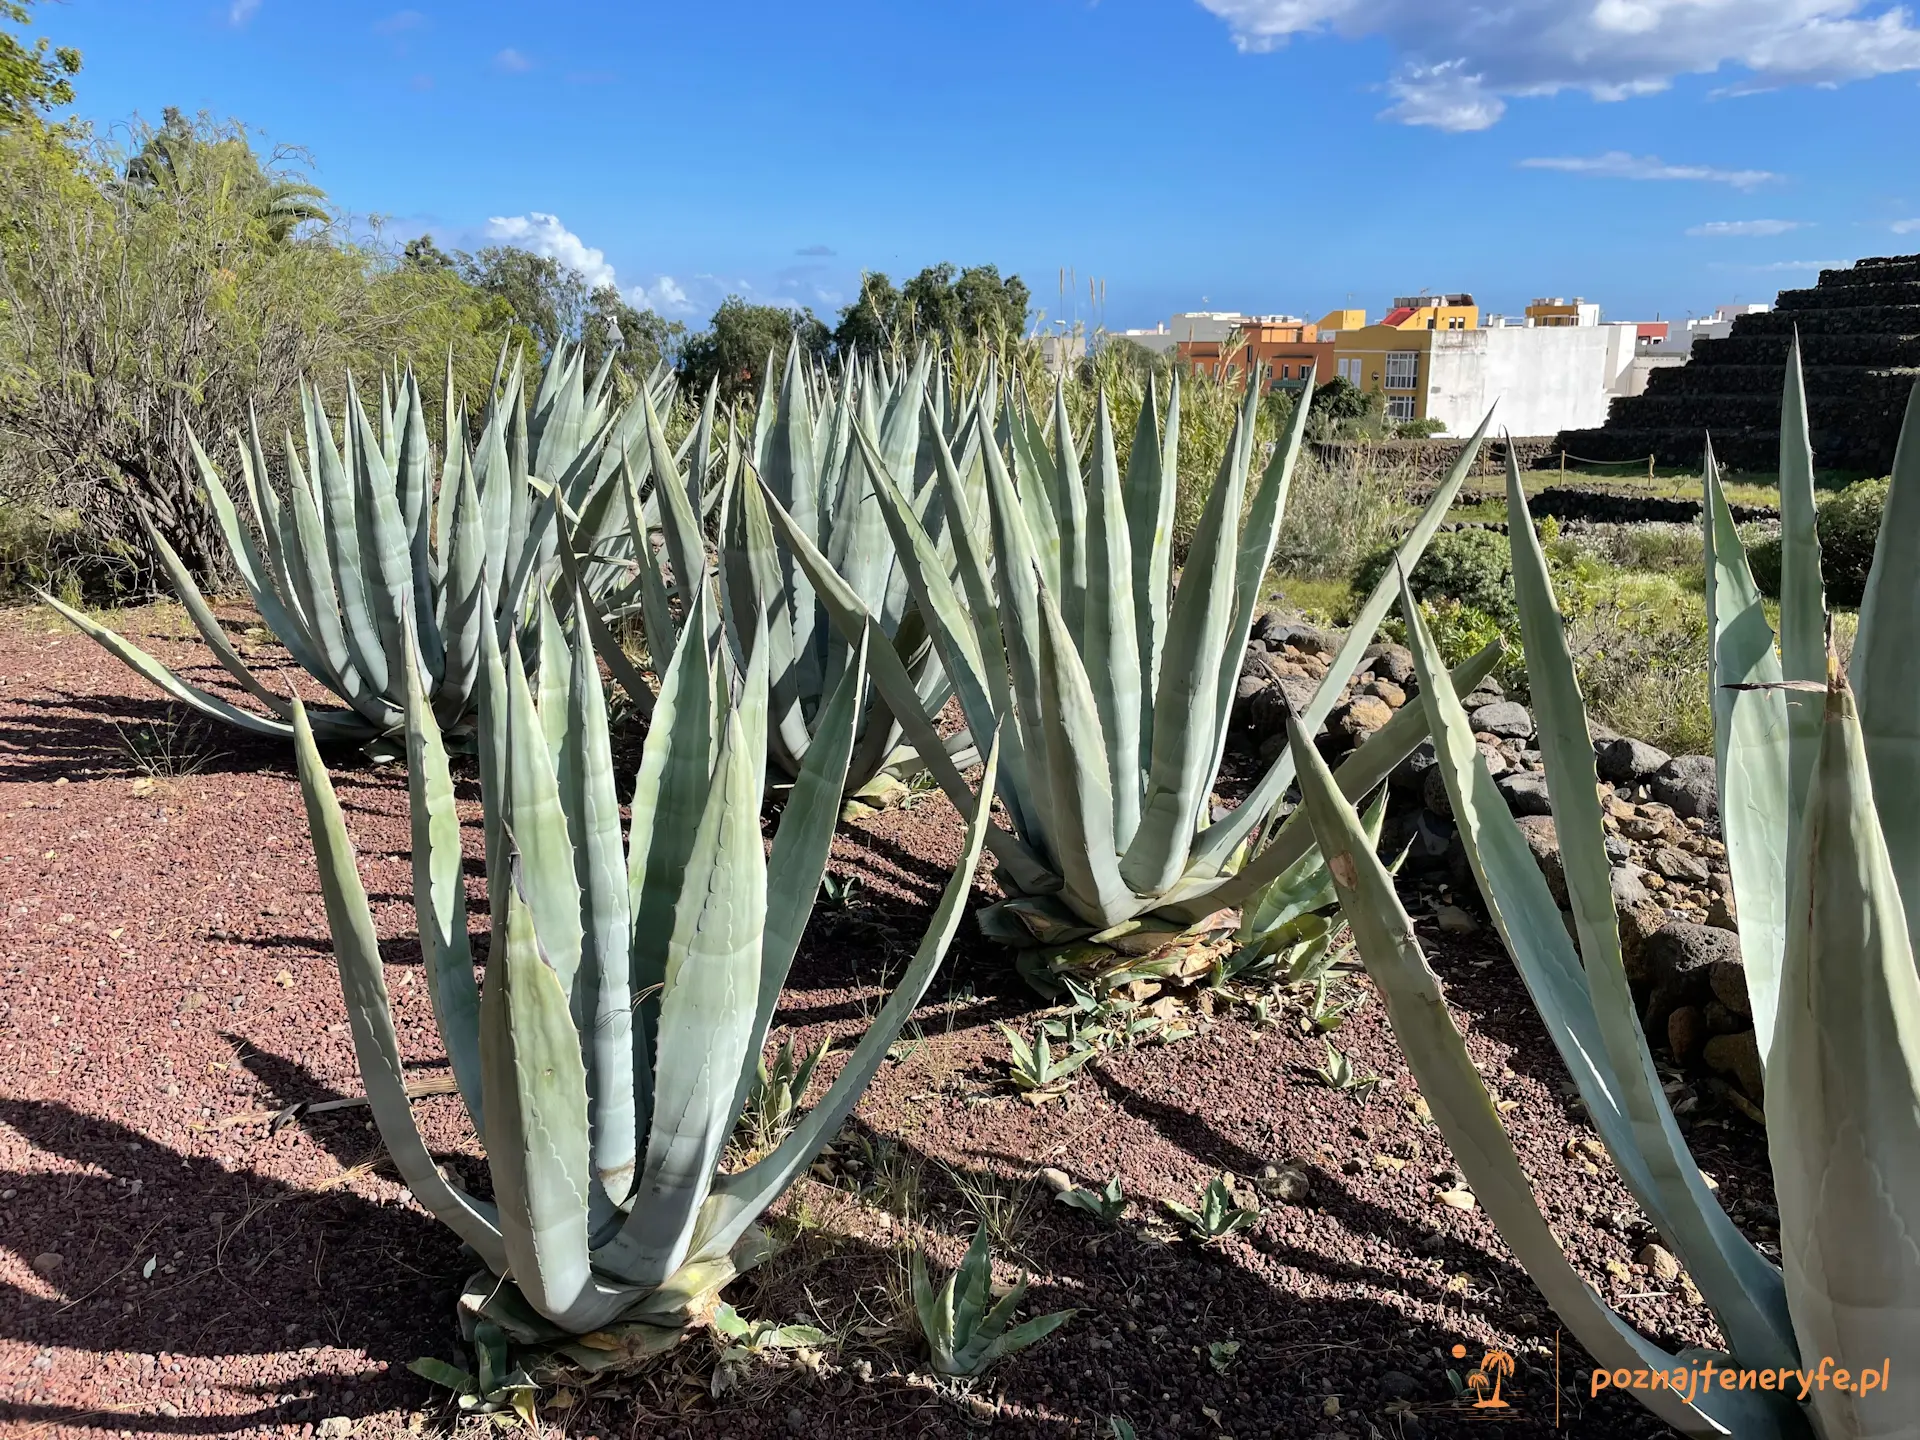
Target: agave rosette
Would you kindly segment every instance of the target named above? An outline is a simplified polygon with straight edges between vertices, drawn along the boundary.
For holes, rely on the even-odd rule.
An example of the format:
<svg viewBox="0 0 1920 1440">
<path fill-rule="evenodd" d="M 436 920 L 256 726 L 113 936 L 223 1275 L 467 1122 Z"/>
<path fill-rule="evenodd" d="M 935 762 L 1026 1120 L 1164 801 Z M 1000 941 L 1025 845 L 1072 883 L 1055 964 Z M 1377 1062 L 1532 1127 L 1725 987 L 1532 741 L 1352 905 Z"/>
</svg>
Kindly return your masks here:
<svg viewBox="0 0 1920 1440">
<path fill-rule="evenodd" d="M 416 909 L 429 997 L 460 1095 L 486 1150 L 493 1200 L 478 1200 L 435 1167 L 410 1113 L 373 922 L 345 824 L 302 709 L 293 708 L 300 770 L 357 1058 L 384 1144 L 412 1193 L 477 1254 L 484 1267 L 460 1302 L 469 1335 L 490 1324 L 521 1345 L 556 1347 L 578 1364 L 601 1365 L 658 1348 L 705 1311 L 721 1285 L 763 1253 L 755 1222 L 840 1127 L 926 988 L 960 920 L 985 822 L 975 815 L 955 874 L 912 962 L 819 1101 L 770 1152 L 742 1169 L 722 1174 L 721 1156 L 755 1080 L 777 1001 L 824 872 L 853 741 L 865 659 L 857 652 L 836 687 L 767 854 L 760 829 L 768 687 L 767 640 L 755 635 L 743 675 L 698 612 L 710 604 L 703 585 L 691 596 L 695 613 L 666 668 L 622 833 L 602 686 L 587 637 L 564 632 L 552 606 L 539 602 L 540 662 L 530 682 L 510 635 L 505 655 L 483 629 L 478 754 L 492 918 L 484 987 L 476 985 L 462 878 L 461 838 L 445 744 L 417 672 L 410 671 L 407 720 Z"/>
<path fill-rule="evenodd" d="M 1912 941 L 1920 898 L 1920 826 L 1914 802 L 1920 736 L 1911 701 L 1920 680 L 1920 388 L 1907 410 L 1848 679 L 1829 650 L 1798 343 L 1789 359 L 1782 418 L 1782 595 L 1778 636 L 1768 620 L 1709 451 L 1705 467 L 1705 552 L 1720 812 L 1736 900 L 1745 975 L 1766 1082 L 1766 1119 L 1783 1259 L 1778 1268 L 1734 1228 L 1688 1152 L 1666 1100 L 1627 985 L 1612 902 L 1588 725 L 1566 639 L 1517 471 L 1509 469 L 1509 512 L 1519 616 L 1578 948 L 1487 771 L 1410 594 L 1405 599 L 1411 643 L 1435 715 L 1439 767 L 1484 899 L 1623 1179 L 1695 1283 L 1726 1340 L 1718 1361 L 1744 1371 L 1846 1369 L 1858 1378 L 1920 1352 L 1920 982 Z M 1417 1081 L 1482 1204 L 1556 1310 L 1604 1368 L 1681 1371 L 1702 1357 L 1666 1354 L 1628 1326 L 1567 1263 L 1540 1210 L 1384 873 L 1303 736 L 1295 734 L 1307 804 L 1363 959 L 1379 985 Z M 1828 1383 L 1780 1391 L 1690 1385 L 1634 1393 L 1687 1435 L 1911 1437 L 1914 1408 L 1893 1388 Z"/>
<path fill-rule="evenodd" d="M 1008 819 L 987 835 L 1008 898 L 980 915 L 988 934 L 1028 951 L 1022 967 L 1042 987 L 1061 969 L 1098 977 L 1202 974 L 1239 942 L 1243 907 L 1257 901 L 1311 849 L 1305 826 L 1271 826 L 1293 777 L 1294 758 L 1283 750 L 1240 806 L 1216 821 L 1208 809 L 1224 753 L 1234 691 L 1306 424 L 1305 402 L 1250 488 L 1260 387 L 1252 385 L 1197 525 L 1177 590 L 1172 583 L 1172 530 L 1179 437 L 1179 388 L 1175 380 L 1164 423 L 1151 387 L 1123 475 L 1105 395 L 1097 403 L 1090 466 L 1083 463 L 1061 390 L 1055 392 L 1051 441 L 1034 415 L 1016 402 L 1003 407 L 997 436 L 955 458 L 936 426 L 926 427 L 937 466 L 932 497 L 908 496 L 872 463 L 873 486 L 909 588 L 972 730 L 999 725 L 1005 751 L 997 788 Z M 846 638 L 880 629 L 871 605 L 778 503 L 769 505 L 783 538 Z M 974 794 L 922 709 L 910 703 L 909 678 L 874 639 L 874 681 L 954 803 L 970 806 Z M 1424 706 L 1412 700 L 1343 765 L 1342 782 L 1355 797 L 1371 791 L 1427 734 Z M 1303 716 L 1315 729 L 1331 714 L 1393 598 L 1385 579 L 1366 600 Z M 1476 458 L 1484 423 L 1435 492 L 1398 550 L 1403 564 L 1415 564 Z M 1462 680 L 1476 684 L 1500 654 L 1495 644 L 1462 667 Z M 938 540 L 923 518 L 937 499 L 947 524 Z M 855 444 L 871 453 L 874 438 L 856 425 Z M 1318 889 L 1304 872 L 1287 885 Z"/>
<path fill-rule="evenodd" d="M 528 410 L 520 366 L 499 377 L 476 445 L 468 446 L 464 413 L 449 378 L 444 403 L 445 432 L 436 457 L 419 384 L 410 370 L 383 382 L 377 417 L 371 419 L 350 378 L 339 444 L 317 389 L 301 385 L 305 460 L 288 434 L 281 478 L 275 480 L 256 424 L 238 448 L 246 514 L 197 440 L 192 448 L 232 562 L 265 626 L 298 664 L 342 703 L 310 710 L 308 722 L 321 740 L 397 749 L 405 722 L 405 675 L 409 654 L 425 676 L 429 702 L 456 742 L 470 735 L 483 628 L 517 629 L 558 572 L 554 518 L 563 499 L 584 516 L 593 535 L 610 528 L 613 462 L 632 441 L 638 412 L 612 417 L 606 370 L 588 384 L 578 350 L 554 357 Z M 229 640 L 187 568 L 162 536 L 152 534 L 156 555 L 196 628 L 227 672 L 267 713 L 244 708 L 189 682 L 115 632 L 50 596 L 41 597 L 133 669 L 194 710 L 257 734 L 292 736 L 292 703 L 257 677 Z M 607 592 L 625 577 L 624 555 L 608 554 L 586 565 L 589 594 Z M 652 382 L 663 400 L 671 393 L 671 376 L 663 371 Z"/>
<path fill-rule="evenodd" d="M 647 418 L 654 486 L 643 503 L 638 483 L 629 485 L 629 509 L 633 553 L 649 563 L 636 582 L 638 610 L 649 635 L 675 634 L 687 617 L 671 607 L 669 577 L 711 567 L 719 574 L 721 603 L 707 621 L 736 637 L 765 621 L 771 644 L 769 770 L 772 784 L 788 785 L 804 765 L 819 716 L 863 638 L 841 634 L 791 550 L 776 544 L 765 501 L 748 473 L 759 476 L 807 543 L 828 556 L 879 623 L 874 640 L 895 652 L 911 683 L 916 713 L 937 714 L 953 693 L 887 536 L 875 488 L 882 482 L 914 498 L 945 564 L 952 565 L 944 511 L 933 492 L 931 443 L 920 427 L 923 404 L 930 405 L 942 435 L 949 412 L 964 426 L 976 406 L 954 404 L 926 351 L 907 369 L 876 362 L 849 363 L 836 378 L 805 363 L 795 344 L 777 375 L 772 360 L 745 446 L 729 431 L 726 451 L 683 472 L 655 415 Z M 888 700 L 869 687 L 861 697 L 858 739 L 846 786 L 849 796 L 880 801 L 900 793 L 903 781 L 925 768 Z M 978 763 L 970 734 L 948 737 L 943 749 L 959 765 Z M 709 561 L 703 518 L 717 511 L 715 554 Z"/>
</svg>

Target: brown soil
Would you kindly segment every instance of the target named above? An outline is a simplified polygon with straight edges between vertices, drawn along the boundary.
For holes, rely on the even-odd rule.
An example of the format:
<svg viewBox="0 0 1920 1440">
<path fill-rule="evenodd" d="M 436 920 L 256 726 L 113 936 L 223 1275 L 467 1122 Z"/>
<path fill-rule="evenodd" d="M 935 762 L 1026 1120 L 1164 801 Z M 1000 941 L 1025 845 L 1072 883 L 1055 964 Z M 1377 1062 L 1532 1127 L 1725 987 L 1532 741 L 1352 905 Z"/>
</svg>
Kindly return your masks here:
<svg viewBox="0 0 1920 1440">
<path fill-rule="evenodd" d="M 833 1155 L 789 1195 L 775 1226 L 789 1247 L 729 1295 L 747 1316 L 826 1327 L 835 1343 L 794 1363 L 755 1362 L 714 1401 L 714 1346 L 698 1338 L 648 1374 L 595 1388 L 541 1419 L 573 1436 L 957 1435 L 991 1417 L 995 1434 L 1093 1437 L 1122 1415 L 1142 1437 L 1449 1436 L 1483 1432 L 1617 1437 L 1667 1433 L 1628 1400 L 1586 1400 L 1587 1365 L 1483 1216 L 1438 1204 L 1451 1158 L 1417 1102 L 1378 1003 L 1365 1004 L 1336 1038 L 1357 1066 L 1388 1081 L 1368 1095 L 1331 1091 L 1311 1075 L 1323 1053 L 1293 1022 L 1257 1030 L 1237 1010 L 1174 1045 L 1116 1053 L 1084 1070 L 1064 1100 L 1037 1108 L 1011 1097 L 996 1020 L 1030 1024 L 1035 1003 L 1004 958 L 966 926 L 898 1058 L 884 1068 Z M 451 1299 L 471 1265 L 386 1170 L 364 1111 L 340 1110 L 279 1125 L 232 1117 L 359 1093 L 291 757 L 280 744 L 187 725 L 172 745 L 201 763 L 188 774 L 143 775 L 122 736 L 153 754 L 171 714 L 155 691 L 42 610 L 0 616 L 0 1356 L 0 1430 L 22 1435 L 394 1434 L 453 1425 L 443 1397 L 403 1368 L 418 1355 L 458 1356 Z M 1705 1308 L 1630 1265 L 1644 1238 L 1625 1189 L 1565 1152 L 1589 1132 L 1562 1094 L 1563 1072 L 1503 954 L 1484 937 L 1443 941 L 1422 921 L 1439 969 L 1553 1221 L 1579 1266 L 1642 1329 L 1672 1346 L 1714 1338 Z M 845 904 L 817 910 L 780 1016 L 803 1040 L 853 1035 L 914 944 L 958 845 L 958 817 L 934 795 L 842 831 L 833 865 L 863 881 Z M 918 1238 L 951 1265 L 983 1210 L 996 1216 L 1002 1280 L 1033 1274 L 1028 1313 L 1076 1306 L 1070 1325 L 963 1392 L 931 1386 L 905 1301 L 903 1242 Z M 384 938 L 403 1045 L 423 1076 L 444 1073 L 413 944 L 404 777 L 341 757 L 334 771 Z M 1254 1227 L 1207 1248 L 1181 1236 L 1160 1206 L 1225 1171 L 1244 1181 L 1283 1161 L 1312 1174 L 1307 1204 L 1266 1203 Z M 1693 1126 L 1697 1154 L 1733 1199 L 1769 1200 L 1758 1134 L 1714 1119 Z M 122 614 L 125 629 L 204 686 L 228 688 L 175 609 Z M 1095 1188 L 1117 1175 L 1134 1205 L 1117 1228 L 1056 1204 L 1035 1171 L 1050 1165 Z M 456 1100 L 418 1104 L 430 1144 L 473 1184 L 485 1170 Z M 1518 1357 L 1502 1412 L 1466 1408 L 1450 1385 L 1494 1345 Z"/>
</svg>

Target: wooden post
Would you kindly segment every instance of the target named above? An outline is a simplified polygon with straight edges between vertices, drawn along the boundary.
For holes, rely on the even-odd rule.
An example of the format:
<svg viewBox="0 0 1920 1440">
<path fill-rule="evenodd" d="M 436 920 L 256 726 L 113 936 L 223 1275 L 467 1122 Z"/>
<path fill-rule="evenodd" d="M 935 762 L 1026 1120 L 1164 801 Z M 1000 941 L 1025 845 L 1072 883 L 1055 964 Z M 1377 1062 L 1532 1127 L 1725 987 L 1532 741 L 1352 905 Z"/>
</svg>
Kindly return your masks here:
<svg viewBox="0 0 1920 1440">
<path fill-rule="evenodd" d="M 1651 481 L 1655 478 L 1654 474 L 1655 462 L 1655 454 L 1650 454 L 1648 458 L 1648 467 L 1647 478 Z"/>
<path fill-rule="evenodd" d="M 1566 473 L 1566 452 L 1563 448 L 1560 454 L 1560 474 L 1563 481 Z"/>
</svg>

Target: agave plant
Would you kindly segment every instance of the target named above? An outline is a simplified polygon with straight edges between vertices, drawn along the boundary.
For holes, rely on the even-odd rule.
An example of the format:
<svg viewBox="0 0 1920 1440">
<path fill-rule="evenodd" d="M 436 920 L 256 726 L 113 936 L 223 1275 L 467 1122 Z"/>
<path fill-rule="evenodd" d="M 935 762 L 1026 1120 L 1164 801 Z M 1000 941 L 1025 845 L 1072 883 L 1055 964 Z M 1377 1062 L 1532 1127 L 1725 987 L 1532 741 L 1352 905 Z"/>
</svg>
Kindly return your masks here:
<svg viewBox="0 0 1920 1440">
<path fill-rule="evenodd" d="M 914 1304 L 936 1373 L 958 1377 L 978 1376 L 1006 1356 L 1039 1342 L 1078 1313 L 1071 1309 L 1039 1316 L 1016 1325 L 1012 1320 L 1029 1287 L 1024 1277 L 996 1301 L 993 1297 L 987 1223 L 981 1222 L 958 1271 L 950 1275 L 937 1292 L 932 1286 L 923 1252 L 916 1248 L 912 1258 L 911 1281 Z"/>
<path fill-rule="evenodd" d="M 475 985 L 463 891 L 460 831 L 444 742 L 417 670 L 405 671 L 415 899 L 429 994 L 460 1094 L 486 1149 L 493 1201 L 475 1199 L 434 1166 L 409 1113 L 373 923 L 344 823 L 302 707 L 293 707 L 300 771 L 357 1057 L 385 1146 L 416 1197 L 470 1246 L 484 1265 L 461 1302 L 470 1337 L 484 1320 L 524 1346 L 557 1345 L 578 1364 L 601 1364 L 663 1344 L 759 1253 L 756 1220 L 840 1127 L 924 991 L 956 928 L 985 826 L 975 815 L 957 868 L 916 956 L 822 1098 L 764 1158 L 722 1175 L 721 1156 L 755 1080 L 774 1008 L 824 870 L 852 743 L 865 658 L 856 652 L 820 720 L 820 734 L 765 854 L 760 831 L 767 697 L 767 641 L 758 636 L 743 676 L 697 613 L 669 663 L 631 796 L 631 823 L 623 839 L 602 688 L 588 639 L 567 634 L 542 600 L 540 668 L 530 683 L 510 634 L 504 655 L 482 626 L 478 745 L 492 929 L 484 989 Z"/>
<path fill-rule="evenodd" d="M 1091 468 L 1083 466 L 1061 391 L 1055 391 L 1051 451 L 1034 418 L 1015 405 L 1003 413 L 998 441 L 977 446 L 986 486 L 983 507 L 935 427 L 927 427 L 936 465 L 932 497 L 909 497 L 874 460 L 867 468 L 910 590 L 973 731 L 999 725 L 1007 751 L 998 784 L 1008 823 L 987 836 L 1008 898 L 980 915 L 987 933 L 1014 946 L 1043 948 L 1023 966 L 1032 979 L 1155 963 L 1202 975 L 1233 944 L 1241 907 L 1302 858 L 1306 845 L 1261 843 L 1293 777 L 1294 760 L 1284 750 L 1239 807 L 1217 821 L 1208 810 L 1226 744 L 1232 699 L 1306 422 L 1305 402 L 1249 495 L 1259 386 L 1252 385 L 1188 551 L 1182 583 L 1171 587 L 1171 528 L 1177 471 L 1180 396 L 1176 379 L 1162 431 L 1156 392 L 1150 390 L 1123 476 L 1104 394 L 1097 407 Z M 773 495 L 769 507 L 797 561 L 847 641 L 868 632 L 877 687 L 954 803 L 970 807 L 974 793 L 943 749 L 872 606 Z M 1392 581 L 1384 578 L 1365 602 L 1303 717 L 1316 729 L 1333 709 L 1393 599 Z M 1342 780 L 1369 790 L 1426 736 L 1425 707 L 1412 700 L 1350 759 Z M 1398 549 L 1403 564 L 1415 564 L 1475 459 L 1484 422 Z M 957 582 L 923 516 L 934 497 L 944 507 Z M 1476 678 L 1499 657 L 1493 646 L 1464 669 Z M 864 424 L 853 427 L 854 445 L 870 455 L 876 447 Z"/>
<path fill-rule="evenodd" d="M 645 565 L 638 605 L 649 635 L 671 634 L 686 620 L 669 607 L 667 575 L 699 573 L 707 564 L 701 514 L 716 509 L 721 606 L 710 620 L 738 636 L 765 622 L 771 644 L 769 767 L 774 785 L 790 784 L 805 763 L 827 700 L 862 641 L 835 632 L 822 602 L 789 551 L 777 546 L 758 487 L 746 477 L 750 465 L 809 543 L 829 554 L 879 621 L 876 639 L 897 656 L 913 688 L 916 714 L 937 714 L 952 693 L 888 540 L 874 489 L 881 482 L 916 497 L 938 550 L 945 532 L 944 511 L 932 494 L 932 465 L 920 423 L 924 403 L 944 418 L 949 409 L 944 383 L 930 383 L 932 362 L 925 352 L 910 370 L 850 364 L 836 381 L 809 370 L 795 344 L 775 391 L 771 363 L 746 448 L 730 443 L 708 473 L 699 456 L 684 474 L 654 415 L 647 419 L 654 487 L 644 506 L 637 483 L 629 490 L 630 552 Z M 856 751 L 847 776 L 848 795 L 876 799 L 901 793 L 901 782 L 923 768 L 889 703 L 871 692 L 862 694 Z M 945 743 L 944 752 L 963 767 L 979 760 L 971 736 L 964 733 Z M 872 435 L 872 445 L 856 444 L 854 435 Z"/>
<path fill-rule="evenodd" d="M 1215 1241 L 1255 1223 L 1259 1217 L 1259 1209 L 1241 1206 L 1226 1176 L 1216 1176 L 1198 1190 L 1196 1207 L 1169 1200 L 1163 1202 L 1168 1210 L 1187 1227 L 1193 1236 L 1205 1242 Z"/>
<path fill-rule="evenodd" d="M 248 514 L 243 518 L 226 483 L 196 439 L 190 442 L 235 568 L 264 624 L 300 666 L 343 703 L 310 712 L 309 723 L 320 740 L 397 748 L 405 725 L 406 633 L 439 721 L 457 742 L 470 736 L 483 628 L 516 629 L 558 571 L 553 518 L 562 499 L 598 520 L 609 509 L 611 461 L 634 422 L 610 418 L 605 369 L 588 385 L 577 350 L 550 363 L 528 414 L 519 364 L 496 387 L 477 446 L 469 447 L 449 368 L 438 476 L 420 385 L 409 370 L 382 384 L 377 429 L 349 377 L 343 433 L 338 446 L 318 389 L 302 384 L 305 464 L 290 434 L 284 438 L 284 476 L 276 486 L 256 424 L 238 450 Z M 194 624 L 223 667 L 268 713 L 244 709 L 182 678 L 121 636 L 47 594 L 40 597 L 139 673 L 195 710 L 258 734 L 292 735 L 292 703 L 255 676 L 224 633 L 187 568 L 162 536 L 151 534 L 157 557 Z M 604 589 L 619 577 L 618 568 L 602 564 L 589 577 Z M 663 372 L 655 381 L 664 399 L 672 380 Z"/>
<path fill-rule="evenodd" d="M 1766 1124 L 1780 1221 L 1781 1269 L 1756 1250 L 1725 1215 L 1681 1138 L 1632 1007 L 1612 904 L 1589 730 L 1555 600 L 1516 470 L 1507 477 L 1515 589 L 1578 948 L 1484 766 L 1410 594 L 1405 600 L 1412 649 L 1436 720 L 1436 752 L 1471 863 L 1491 913 L 1621 1175 L 1713 1311 L 1729 1353 L 1710 1357 L 1737 1371 L 1801 1371 L 1810 1379 L 1770 1389 L 1702 1383 L 1696 1355 L 1669 1356 L 1635 1332 L 1571 1269 L 1543 1217 L 1386 877 L 1302 733 L 1294 732 L 1305 797 L 1346 913 L 1422 1090 L 1481 1202 L 1551 1303 L 1605 1371 L 1662 1371 L 1680 1382 L 1633 1393 L 1687 1435 L 1882 1437 L 1913 1434 L 1913 1402 L 1879 1386 L 1920 1344 L 1920 984 L 1913 947 L 1920 902 L 1920 823 L 1916 822 L 1912 700 L 1920 658 L 1920 389 L 1909 403 L 1848 679 L 1828 650 L 1805 405 L 1796 347 L 1788 366 L 1782 428 L 1783 585 L 1777 646 L 1709 452 L 1705 469 L 1705 546 L 1720 809 L 1740 922 L 1740 942 L 1766 1084 Z M 1846 1388 L 1831 1382 L 1836 1365 L 1855 1377 Z"/>
</svg>

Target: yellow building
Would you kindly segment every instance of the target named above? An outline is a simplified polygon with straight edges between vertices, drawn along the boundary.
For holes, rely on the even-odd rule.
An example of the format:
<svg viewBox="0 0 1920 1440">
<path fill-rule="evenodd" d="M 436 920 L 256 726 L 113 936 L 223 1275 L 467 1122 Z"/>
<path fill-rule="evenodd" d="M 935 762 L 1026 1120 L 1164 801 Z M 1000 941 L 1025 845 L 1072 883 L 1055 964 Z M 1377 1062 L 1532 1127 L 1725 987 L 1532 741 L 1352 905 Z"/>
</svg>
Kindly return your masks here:
<svg viewBox="0 0 1920 1440">
<path fill-rule="evenodd" d="M 1323 337 L 1329 332 L 1361 329 L 1367 324 L 1365 309 L 1339 309 L 1328 312 L 1318 323 L 1317 329 Z"/>
<path fill-rule="evenodd" d="M 1479 311 L 1471 294 L 1397 296 L 1392 309 L 1377 323 L 1340 328 L 1334 336 L 1334 372 L 1362 390 L 1385 392 L 1388 418 L 1402 422 L 1425 418 L 1433 334 L 1479 329 Z"/>
<path fill-rule="evenodd" d="M 1384 326 L 1401 331 L 1430 330 L 1471 330 L 1479 327 L 1479 310 L 1471 294 L 1423 295 L 1396 297 L 1393 307 L 1380 323 Z"/>
<path fill-rule="evenodd" d="M 1525 313 L 1531 326 L 1548 328 L 1590 326 L 1599 323 L 1599 306 L 1578 296 L 1569 301 L 1559 297 L 1543 297 L 1536 299 L 1526 307 Z"/>
</svg>

